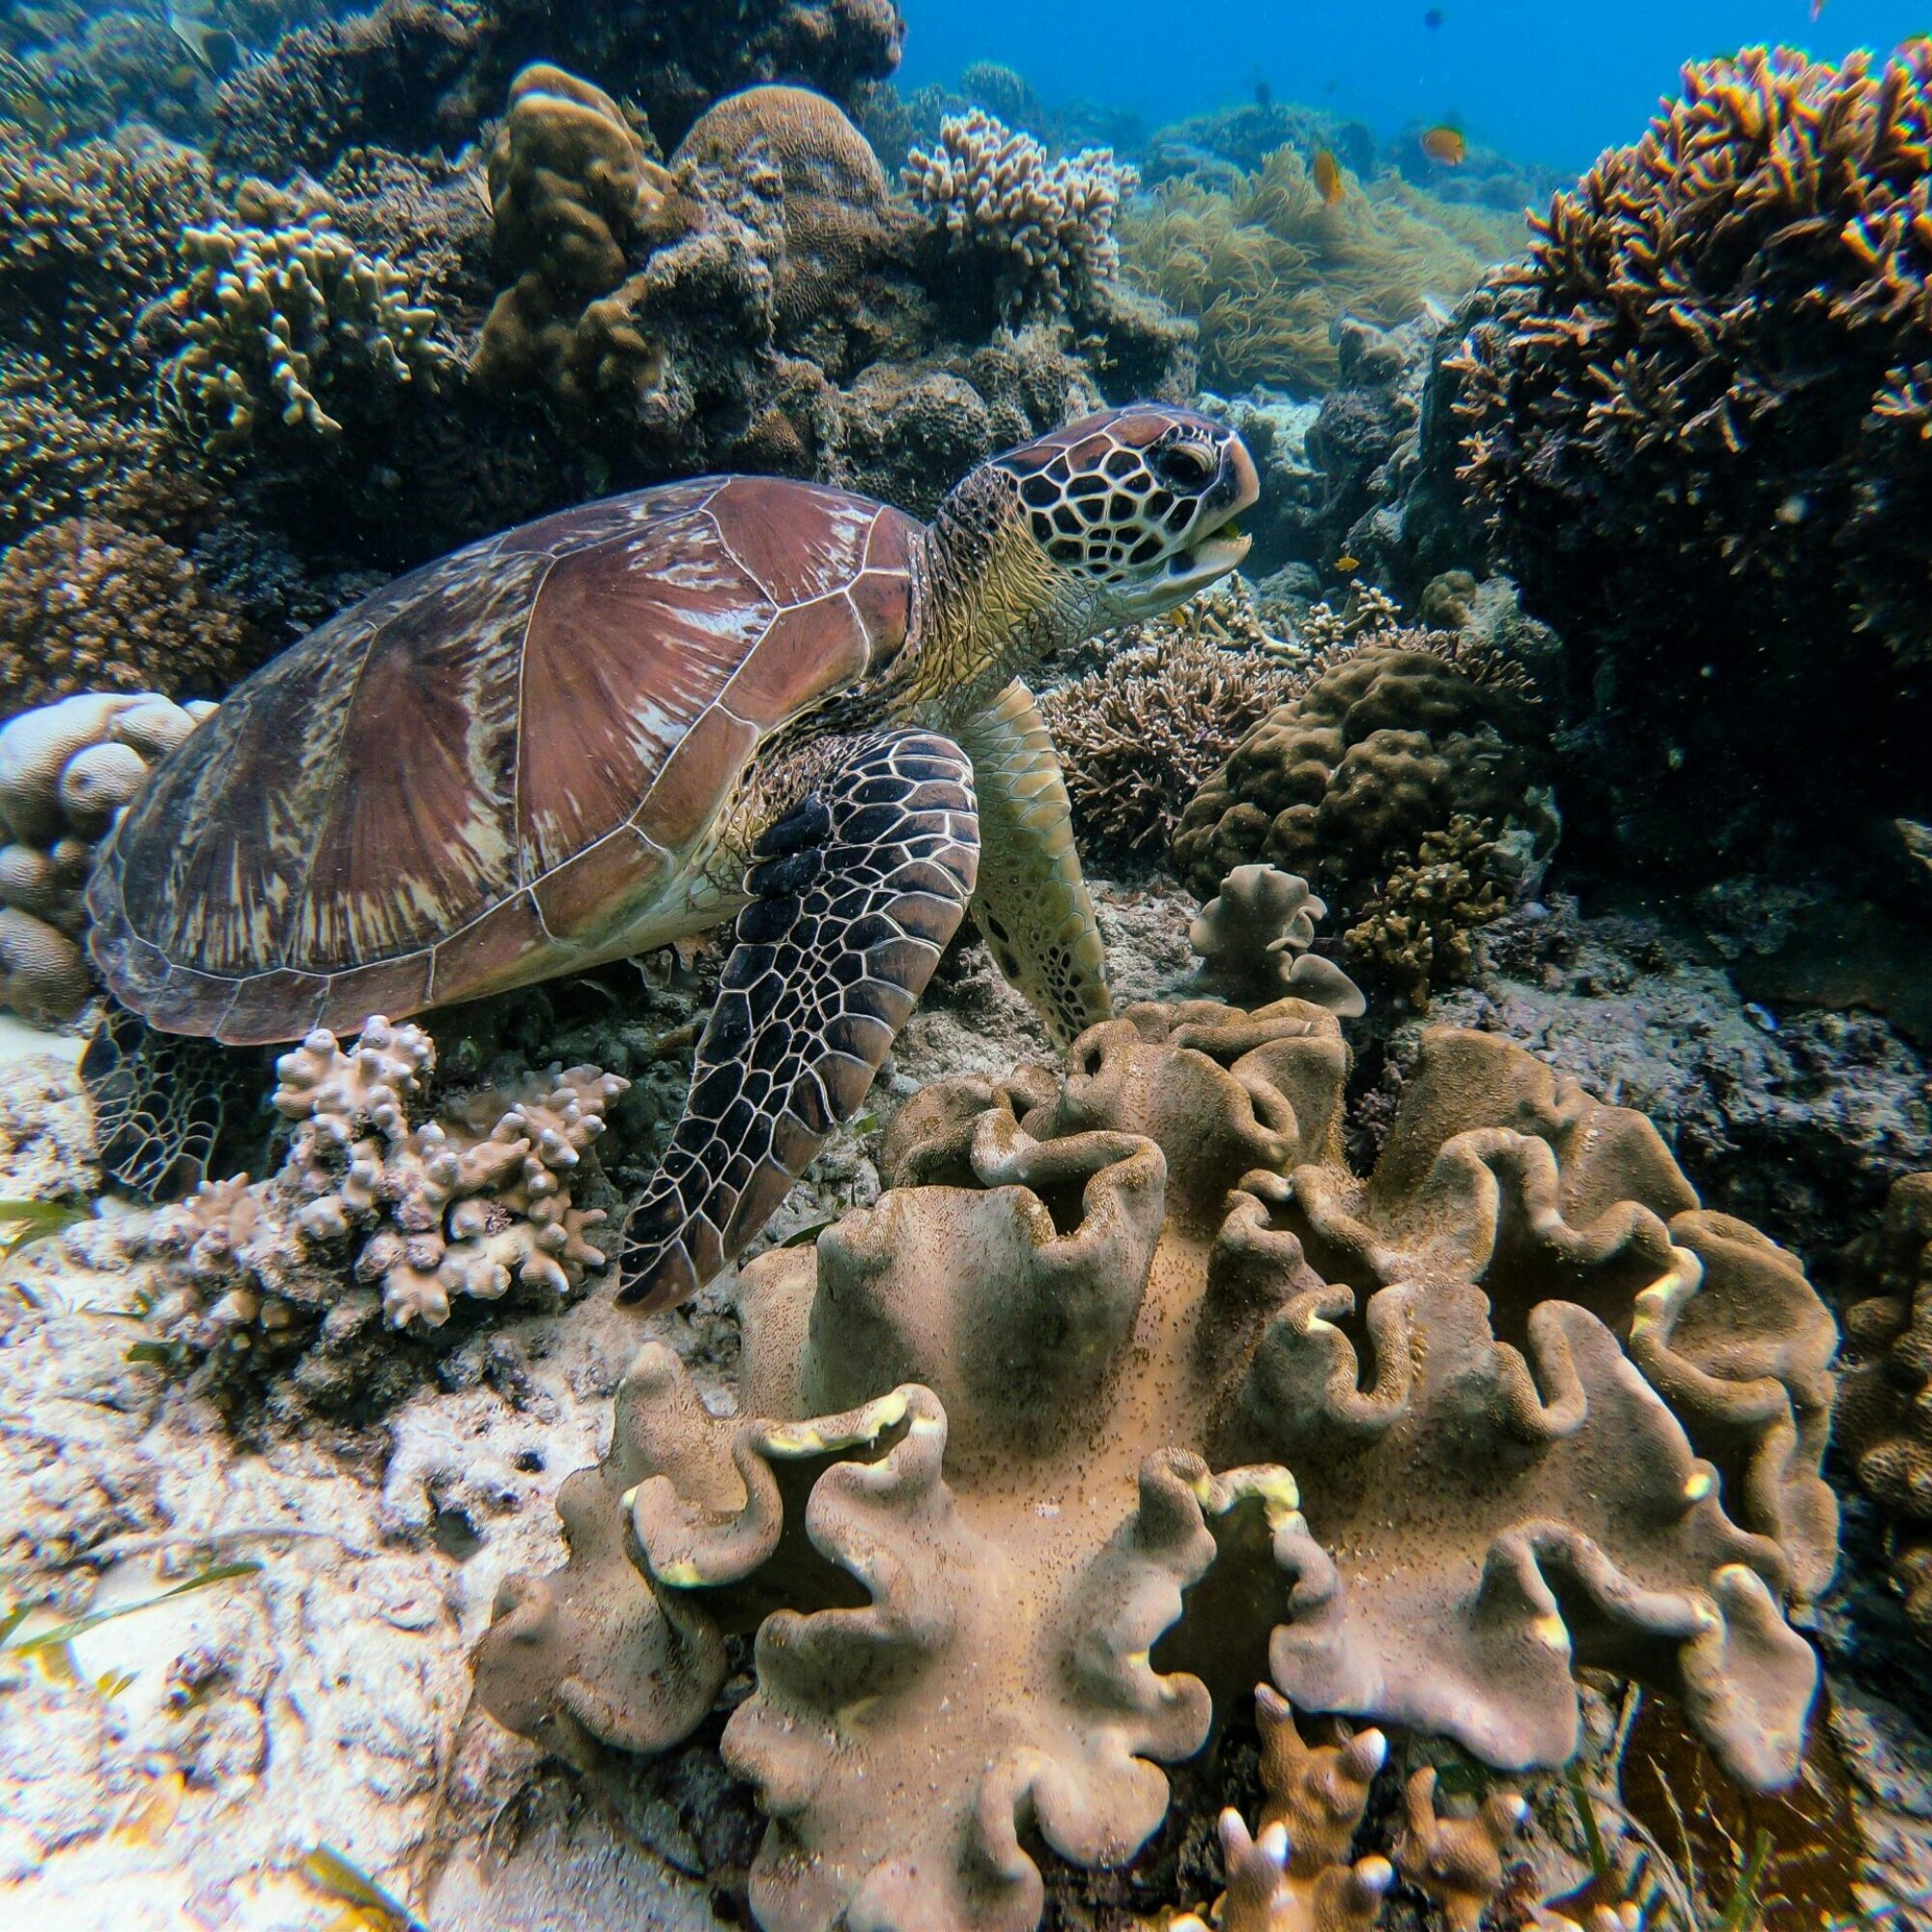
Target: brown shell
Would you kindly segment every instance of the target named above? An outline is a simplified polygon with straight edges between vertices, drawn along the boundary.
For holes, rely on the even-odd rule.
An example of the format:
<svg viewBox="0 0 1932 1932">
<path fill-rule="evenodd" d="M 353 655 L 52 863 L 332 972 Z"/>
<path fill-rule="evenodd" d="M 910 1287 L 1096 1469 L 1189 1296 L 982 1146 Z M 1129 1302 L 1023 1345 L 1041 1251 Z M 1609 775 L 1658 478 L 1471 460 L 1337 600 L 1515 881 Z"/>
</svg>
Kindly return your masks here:
<svg viewBox="0 0 1932 1932">
<path fill-rule="evenodd" d="M 332 619 L 250 678 L 162 765 L 103 847 L 90 893 L 93 958 L 118 999 L 159 1028 L 251 1045 L 450 1004 L 569 970 L 624 931 L 676 874 L 765 735 L 818 698 L 887 664 L 906 638 L 914 521 L 867 499 L 794 481 L 734 476 L 663 486 L 571 509 L 476 544 L 401 579 Z"/>
</svg>

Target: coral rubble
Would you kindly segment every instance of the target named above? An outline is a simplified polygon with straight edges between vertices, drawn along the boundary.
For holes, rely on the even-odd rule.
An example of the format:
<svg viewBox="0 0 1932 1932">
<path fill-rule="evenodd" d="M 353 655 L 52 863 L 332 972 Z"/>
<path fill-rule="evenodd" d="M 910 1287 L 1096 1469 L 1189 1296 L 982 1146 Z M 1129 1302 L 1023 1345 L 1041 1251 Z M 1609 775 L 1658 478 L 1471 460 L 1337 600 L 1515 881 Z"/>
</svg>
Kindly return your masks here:
<svg viewBox="0 0 1932 1932">
<path fill-rule="evenodd" d="M 1502 1769 L 1563 1763 L 1578 1743 L 1575 1666 L 1610 1667 L 1669 1690 L 1732 1775 L 1763 1786 L 1794 1774 L 1817 1666 L 1781 1609 L 1824 1587 L 1835 1562 L 1835 1505 L 1821 1477 L 1835 1329 L 1793 1261 L 1743 1223 L 1705 1212 L 1646 1121 L 1592 1101 L 1505 1043 L 1445 1030 L 1430 1034 L 1374 1176 L 1353 1176 L 1339 1153 L 1347 1057 L 1333 1014 L 1289 1000 L 1252 1015 L 1209 1004 L 1132 1009 L 1076 1041 L 1066 1068 L 937 1082 L 907 1102 L 888 1135 L 879 1205 L 744 1270 L 741 1411 L 715 1415 L 669 1350 L 646 1347 L 622 1388 L 611 1455 L 559 1492 L 570 1566 L 506 1586 L 479 1662 L 479 1694 L 501 1720 L 578 1761 L 668 1747 L 703 1719 L 728 1674 L 726 1637 L 755 1631 L 754 1689 L 729 1715 L 721 1748 L 771 1819 L 751 1879 L 753 1911 L 772 1929 L 894 1918 L 1027 1927 L 1043 1900 L 1027 1834 L 1077 1866 L 1117 1865 L 1147 1840 L 1168 1804 L 1160 1764 L 1191 1755 L 1261 1664 L 1296 1707 L 1445 1734 Z"/>
<path fill-rule="evenodd" d="M 146 777 L 151 765 L 187 735 L 213 706 L 199 701 L 183 708 L 160 694 L 82 693 L 14 717 L 0 731 L 0 1003 L 42 1024 L 73 1019 L 95 987 L 81 948 L 85 924 L 83 896 L 95 844 Z"/>
</svg>

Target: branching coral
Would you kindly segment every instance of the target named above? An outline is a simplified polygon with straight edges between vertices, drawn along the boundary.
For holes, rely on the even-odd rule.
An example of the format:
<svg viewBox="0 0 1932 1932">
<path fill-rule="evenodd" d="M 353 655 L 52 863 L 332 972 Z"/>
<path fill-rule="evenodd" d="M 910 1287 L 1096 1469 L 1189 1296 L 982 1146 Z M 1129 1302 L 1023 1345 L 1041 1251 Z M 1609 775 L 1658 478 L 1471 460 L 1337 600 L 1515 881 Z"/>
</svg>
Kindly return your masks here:
<svg viewBox="0 0 1932 1932">
<path fill-rule="evenodd" d="M 1094 286 L 1113 280 L 1121 265 L 1114 221 L 1121 205 L 1138 186 L 1138 174 L 1106 150 L 1091 150 L 1050 161 L 1039 143 L 978 109 L 942 121 L 937 147 L 911 152 L 903 172 L 905 185 L 962 259 L 989 264 L 1000 308 L 1009 320 L 1081 307 Z"/>
<path fill-rule="evenodd" d="M 1424 834 L 1412 858 L 1396 866 L 1364 908 L 1363 918 L 1342 936 L 1347 958 L 1402 986 L 1411 1006 L 1424 1007 L 1430 987 L 1465 980 L 1473 961 L 1472 931 L 1508 912 L 1509 902 L 1492 872 L 1495 847 L 1489 823 L 1457 812 L 1443 829 Z"/>
<path fill-rule="evenodd" d="M 1863 1487 L 1893 1520 L 1892 1568 L 1914 1626 L 1926 1642 L 1932 1642 L 1932 1175 L 1916 1173 L 1892 1184 L 1883 1227 L 1869 1244 L 1867 1284 L 1879 1292 L 1852 1306 L 1846 1321 L 1854 1365 L 1844 1378 L 1835 1420 L 1836 1434 Z"/>
<path fill-rule="evenodd" d="M 1761 47 L 1685 69 L 1683 90 L 1635 145 L 1608 151 L 1574 191 L 1556 196 L 1523 262 L 1499 272 L 1460 354 L 1466 480 L 1533 606 L 1561 627 L 1607 610 L 1669 624 L 1668 654 L 1691 666 L 1735 639 L 1756 666 L 1764 636 L 1788 624 L 1815 655 L 1822 625 L 1841 634 L 1847 610 L 1905 659 L 1932 657 L 1932 474 L 1923 456 L 1932 412 L 1913 373 L 1932 339 L 1932 49 L 1921 40 L 1883 65 L 1856 51 L 1838 68 Z"/>
<path fill-rule="evenodd" d="M 1312 952 L 1316 925 L 1327 909 L 1302 879 L 1260 864 L 1235 867 L 1189 927 L 1189 945 L 1203 963 L 1197 974 L 1205 989 L 1240 1007 L 1259 1007 L 1284 997 L 1298 998 L 1349 1018 L 1367 1010 L 1362 993 L 1336 964 Z"/>
<path fill-rule="evenodd" d="M 611 1456 L 559 1494 L 572 1561 L 552 1578 L 509 1583 L 479 1659 L 479 1695 L 503 1721 L 575 1759 L 668 1747 L 703 1719 L 731 1668 L 725 1639 L 755 1630 L 754 1687 L 725 1722 L 722 1750 L 772 1819 L 751 1878 L 753 1911 L 772 1932 L 870 1922 L 1030 1926 L 1043 1899 L 1030 1841 L 1088 1868 L 1128 1860 L 1165 1812 L 1163 1764 L 1194 1753 L 1261 1665 L 1297 1708 L 1445 1733 L 1501 1769 L 1563 1763 L 1577 1745 L 1577 1665 L 1614 1668 L 1669 1690 L 1733 1776 L 1765 1786 L 1794 1775 L 1817 1664 L 1779 1608 L 1824 1585 L 1835 1560 L 1835 1507 L 1819 1475 L 1831 1393 L 1832 1321 L 1790 1259 L 1745 1225 L 1703 1210 L 1648 1122 L 1594 1102 L 1505 1042 L 1466 1033 L 1431 1032 L 1374 1178 L 1353 1177 L 1339 1156 L 1347 1055 L 1333 1015 L 1292 1000 L 1251 1015 L 1209 1005 L 1134 1009 L 1076 1041 L 1067 1069 L 937 1083 L 908 1101 L 886 1140 L 880 1204 L 744 1270 L 742 1413 L 714 1416 L 672 1351 L 647 1346 L 621 1389 Z"/>
<path fill-rule="evenodd" d="M 0 704 L 10 711 L 84 690 L 161 691 L 175 697 L 219 696 L 245 667 L 251 639 L 229 605 L 206 588 L 185 554 L 165 540 L 99 517 L 75 517 L 43 526 L 0 554 Z"/>
<path fill-rule="evenodd" d="M 1331 387 L 1339 375 L 1334 329 L 1345 316 L 1388 327 L 1409 322 L 1431 302 L 1451 302 L 1520 242 L 1514 222 L 1439 203 L 1391 175 L 1365 186 L 1347 174 L 1340 200 L 1325 200 L 1295 148 L 1277 148 L 1228 195 L 1186 176 L 1161 183 L 1149 206 L 1128 212 L 1121 226 L 1128 276 L 1199 322 L 1206 376 L 1216 384 L 1236 389 L 1265 383 L 1304 392 Z"/>
<path fill-rule="evenodd" d="M 1546 774 L 1545 733 L 1532 705 L 1507 678 L 1497 679 L 1480 653 L 1463 653 L 1452 639 L 1406 632 L 1393 638 L 1372 634 L 1319 665 L 1307 687 L 1255 727 L 1187 807 L 1174 838 L 1175 861 L 1197 894 L 1209 895 L 1234 867 L 1264 858 L 1304 875 L 1352 922 L 1396 866 L 1413 858 L 1424 836 L 1444 831 L 1457 814 L 1519 828 L 1537 852 L 1548 854 L 1557 824 L 1539 782 Z"/>
<path fill-rule="evenodd" d="M 96 843 L 144 781 L 152 764 L 183 740 L 213 705 L 179 706 L 158 694 L 123 695 L 84 693 L 14 717 L 0 732 L 0 1003 L 42 1024 L 74 1018 L 95 985 L 80 947 L 86 923 L 83 896 Z"/>
<path fill-rule="evenodd" d="M 187 343 L 165 362 L 156 376 L 165 417 L 178 434 L 217 457 L 245 449 L 270 423 L 332 439 L 343 427 L 326 406 L 352 376 L 372 378 L 379 387 L 417 383 L 433 391 L 452 365 L 448 353 L 433 336 L 434 313 L 412 303 L 405 278 L 390 264 L 362 255 L 323 214 L 270 228 L 227 224 L 185 229 L 181 244 L 193 272 L 167 303 Z"/>
<path fill-rule="evenodd" d="M 82 383 L 63 376 L 43 355 L 0 350 L 0 544 L 9 543 L 29 529 L 76 510 L 110 507 L 127 476 L 148 466 L 159 452 L 160 434 L 150 422 L 130 421 L 101 406 Z"/>
<path fill-rule="evenodd" d="M 1162 855 L 1184 805 L 1215 766 L 1255 724 L 1294 690 L 1293 673 L 1264 655 L 1228 650 L 1202 635 L 1205 625 L 1176 613 L 1176 617 L 1137 629 L 1099 670 L 1044 694 L 1040 705 L 1059 751 L 1081 840 L 1103 852 Z"/>
<path fill-rule="evenodd" d="M 579 1163 L 604 1129 L 606 1109 L 630 1083 L 587 1065 L 531 1075 L 516 1093 L 487 1090 L 419 1124 L 412 1120 L 435 1065 L 434 1044 L 421 1029 L 372 1018 L 351 1051 L 322 1030 L 278 1061 L 274 1109 L 298 1124 L 289 1157 L 274 1178 L 250 1185 L 245 1177 L 206 1184 L 164 1219 L 157 1238 L 181 1252 L 207 1303 L 206 1325 L 216 1334 L 287 1328 L 314 1299 L 308 1253 L 356 1240 L 354 1279 L 381 1289 L 384 1313 L 392 1326 L 443 1324 L 455 1294 L 496 1300 L 516 1285 L 558 1298 L 606 1259 L 585 1236 L 605 1216 L 575 1202 Z"/>
</svg>

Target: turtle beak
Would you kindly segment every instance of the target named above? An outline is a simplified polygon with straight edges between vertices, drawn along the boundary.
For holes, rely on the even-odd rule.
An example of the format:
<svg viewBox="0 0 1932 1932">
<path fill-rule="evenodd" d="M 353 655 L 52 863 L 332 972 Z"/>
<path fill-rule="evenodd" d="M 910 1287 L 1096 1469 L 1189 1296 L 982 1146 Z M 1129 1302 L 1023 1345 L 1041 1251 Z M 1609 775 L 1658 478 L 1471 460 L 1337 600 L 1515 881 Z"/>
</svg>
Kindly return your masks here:
<svg viewBox="0 0 1932 1932">
<path fill-rule="evenodd" d="M 1169 554 L 1159 575 L 1127 593 L 1136 616 L 1151 615 L 1169 610 L 1231 573 L 1246 558 L 1253 540 L 1239 529 L 1238 519 L 1260 499 L 1260 481 L 1252 458 L 1239 440 L 1229 440 L 1222 473 L 1210 494 L 1201 521 L 1185 547 Z"/>
</svg>

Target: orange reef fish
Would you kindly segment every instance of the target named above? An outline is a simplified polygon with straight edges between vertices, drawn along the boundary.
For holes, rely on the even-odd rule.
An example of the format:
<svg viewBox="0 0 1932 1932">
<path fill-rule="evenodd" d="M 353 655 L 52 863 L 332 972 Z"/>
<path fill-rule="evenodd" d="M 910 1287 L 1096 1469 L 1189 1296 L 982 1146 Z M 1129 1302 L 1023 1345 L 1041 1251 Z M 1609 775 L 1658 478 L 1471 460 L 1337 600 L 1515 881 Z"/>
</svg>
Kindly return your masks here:
<svg viewBox="0 0 1932 1932">
<path fill-rule="evenodd" d="M 1449 166 L 1461 165 L 1466 155 L 1466 139 L 1460 130 L 1448 125 L 1438 125 L 1428 129 L 1419 137 L 1420 145 L 1426 155 L 1432 159 Z"/>
<path fill-rule="evenodd" d="M 1335 560 L 1336 571 L 1347 573 L 1352 573 L 1360 567 L 1360 560 L 1353 555 L 1345 554 Z"/>
<path fill-rule="evenodd" d="M 1312 179 L 1325 205 L 1332 206 L 1339 204 L 1344 199 L 1344 186 L 1341 167 L 1331 150 L 1323 147 L 1315 155 L 1312 165 Z"/>
</svg>

